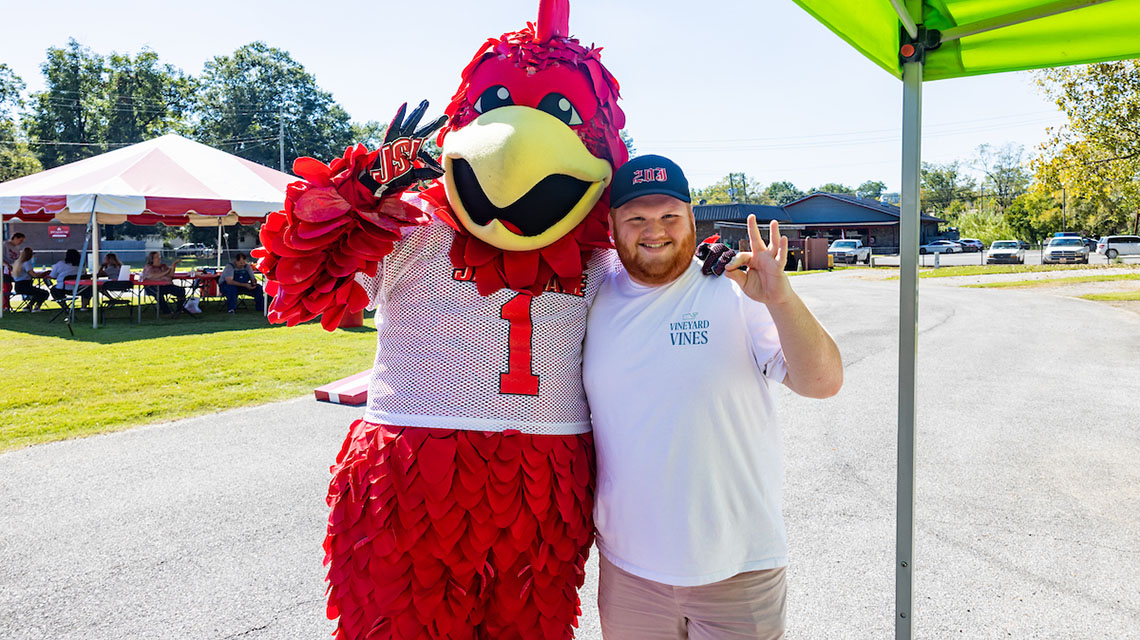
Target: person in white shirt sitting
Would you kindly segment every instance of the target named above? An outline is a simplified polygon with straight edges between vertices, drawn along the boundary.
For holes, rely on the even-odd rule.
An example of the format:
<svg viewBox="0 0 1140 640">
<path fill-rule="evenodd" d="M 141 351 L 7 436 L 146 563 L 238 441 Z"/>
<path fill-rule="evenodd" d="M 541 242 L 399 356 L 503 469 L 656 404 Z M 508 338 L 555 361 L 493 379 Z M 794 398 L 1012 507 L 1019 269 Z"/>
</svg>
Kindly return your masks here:
<svg viewBox="0 0 1140 640">
<path fill-rule="evenodd" d="M 52 298 L 62 306 L 66 305 L 66 300 L 71 297 L 74 287 L 74 281 L 79 278 L 80 251 L 74 249 L 67 249 L 64 259 L 54 264 L 51 269 L 50 276 L 54 282 L 51 291 Z M 90 286 L 79 286 L 77 295 L 81 298 L 82 308 L 88 307 L 92 294 Z"/>
</svg>

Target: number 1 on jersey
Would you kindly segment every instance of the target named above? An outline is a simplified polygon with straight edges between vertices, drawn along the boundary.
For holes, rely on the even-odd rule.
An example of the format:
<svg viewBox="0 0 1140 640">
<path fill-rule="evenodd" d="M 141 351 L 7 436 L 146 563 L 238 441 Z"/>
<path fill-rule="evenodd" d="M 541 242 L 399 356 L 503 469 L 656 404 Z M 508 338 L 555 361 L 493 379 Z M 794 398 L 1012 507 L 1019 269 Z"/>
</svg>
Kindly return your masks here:
<svg viewBox="0 0 1140 640">
<path fill-rule="evenodd" d="M 500 374 L 500 393 L 506 394 L 538 396 L 539 378 L 533 374 L 532 363 L 532 336 L 533 330 L 531 314 L 531 304 L 533 296 L 518 294 L 502 306 L 501 317 L 509 322 L 508 372 Z"/>
</svg>

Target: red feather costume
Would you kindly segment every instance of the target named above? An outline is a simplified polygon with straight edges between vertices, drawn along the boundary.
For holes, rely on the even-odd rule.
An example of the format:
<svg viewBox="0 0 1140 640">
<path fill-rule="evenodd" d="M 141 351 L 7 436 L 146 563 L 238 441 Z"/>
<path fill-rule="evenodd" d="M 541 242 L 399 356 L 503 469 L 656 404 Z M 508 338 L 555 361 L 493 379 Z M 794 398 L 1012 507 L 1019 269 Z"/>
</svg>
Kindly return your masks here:
<svg viewBox="0 0 1140 640">
<path fill-rule="evenodd" d="M 335 463 L 328 498 L 331 509 L 326 542 L 330 618 L 338 618 L 337 638 L 570 638 L 580 612 L 577 592 L 592 539 L 593 451 L 580 375 L 580 354 L 588 300 L 613 260 L 606 223 L 609 176 L 627 159 L 617 83 L 600 62 L 599 51 L 567 37 L 567 3 L 542 0 L 538 24 L 487 42 L 463 72 L 461 84 L 446 111 L 451 121 L 440 134 L 447 174 L 420 192 L 377 196 L 359 180 L 378 156 L 358 145 L 328 165 L 309 158 L 298 159 L 293 168 L 304 180 L 289 187 L 285 210 L 272 215 L 262 229 L 259 268 L 270 277 L 271 321 L 292 324 L 317 318 L 331 331 L 344 314 L 377 307 L 378 352 L 366 419 L 353 424 Z"/>
</svg>

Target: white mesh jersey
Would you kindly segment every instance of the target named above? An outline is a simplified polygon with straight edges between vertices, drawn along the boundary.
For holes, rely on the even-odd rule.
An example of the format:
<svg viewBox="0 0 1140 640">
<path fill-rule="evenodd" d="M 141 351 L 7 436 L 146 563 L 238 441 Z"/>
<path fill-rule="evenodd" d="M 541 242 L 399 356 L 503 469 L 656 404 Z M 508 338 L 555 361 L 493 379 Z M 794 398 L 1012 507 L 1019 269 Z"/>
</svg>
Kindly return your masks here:
<svg viewBox="0 0 1140 640">
<path fill-rule="evenodd" d="M 383 261 L 376 278 L 357 275 L 376 310 L 378 345 L 368 392 L 367 421 L 385 424 L 490 431 L 517 430 L 527 434 L 566 435 L 590 432 L 591 426 L 581 375 L 587 309 L 604 278 L 621 267 L 614 250 L 599 250 L 589 259 L 582 282 L 550 287 L 536 298 L 504 289 L 489 296 L 480 295 L 469 275 L 454 268 L 448 255 L 456 232 L 436 218 L 431 224 L 406 229 L 403 238 Z"/>
</svg>

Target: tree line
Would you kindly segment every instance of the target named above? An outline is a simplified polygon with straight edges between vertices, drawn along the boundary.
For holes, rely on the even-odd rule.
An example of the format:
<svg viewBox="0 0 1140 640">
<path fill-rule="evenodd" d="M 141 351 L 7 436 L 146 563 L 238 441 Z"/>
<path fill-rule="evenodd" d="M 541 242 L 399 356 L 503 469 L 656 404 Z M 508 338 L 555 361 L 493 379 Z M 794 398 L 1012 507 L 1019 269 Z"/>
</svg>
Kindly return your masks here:
<svg viewBox="0 0 1140 640">
<path fill-rule="evenodd" d="M 1017 238 L 1037 243 L 1059 231 L 1075 231 L 1091 238 L 1121 233 L 1140 234 L 1140 61 L 1133 60 L 1036 71 L 1033 76 L 1039 88 L 1068 117 L 1065 125 L 1047 130 L 1047 139 L 1030 155 L 1020 145 L 979 145 L 972 157 L 941 163 L 922 163 L 920 203 L 923 212 L 947 220 L 962 236 L 978 238 L 988 243 L 1003 238 Z M 803 192 L 788 181 L 774 181 L 765 186 L 743 173 L 732 173 L 704 189 L 692 189 L 693 202 L 783 205 L 814 192 L 831 192 L 880 199 L 885 185 L 880 181 L 867 181 L 855 188 L 830 182 Z"/>
<path fill-rule="evenodd" d="M 216 56 L 207 62 L 199 75 L 190 75 L 162 61 L 157 53 L 146 48 L 136 54 L 99 54 L 71 39 L 66 46 L 49 48 L 42 66 L 44 90 L 25 95 L 26 83 L 5 64 L 0 63 L 0 180 L 7 180 L 169 133 L 176 133 L 264 165 L 276 167 L 281 163 L 279 141 L 283 136 L 286 170 L 299 155 L 329 158 L 342 154 L 344 147 L 384 128 L 376 122 L 353 123 L 348 114 L 288 52 L 257 41 L 243 46 L 229 55 Z"/>
<path fill-rule="evenodd" d="M 886 188 L 885 182 L 868 180 L 854 188 L 838 183 L 827 183 L 802 191 L 789 181 L 775 181 L 764 187 L 754 178 L 744 173 L 731 173 L 708 187 L 691 189 L 691 197 L 694 203 L 714 204 L 738 203 L 783 206 L 813 193 L 822 192 L 855 195 L 876 200 L 880 199 Z"/>
</svg>

